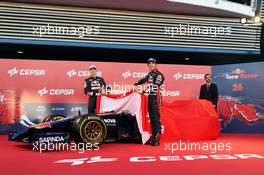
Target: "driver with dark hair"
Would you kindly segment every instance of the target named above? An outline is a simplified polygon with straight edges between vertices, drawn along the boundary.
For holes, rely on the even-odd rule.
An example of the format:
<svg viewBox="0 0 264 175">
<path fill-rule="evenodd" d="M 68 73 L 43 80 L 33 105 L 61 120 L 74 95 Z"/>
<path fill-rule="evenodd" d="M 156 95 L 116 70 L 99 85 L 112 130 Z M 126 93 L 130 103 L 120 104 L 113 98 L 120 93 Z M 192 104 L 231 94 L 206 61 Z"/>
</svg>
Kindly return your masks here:
<svg viewBox="0 0 264 175">
<path fill-rule="evenodd" d="M 151 123 L 152 133 L 152 138 L 151 142 L 153 146 L 157 146 L 160 145 L 160 141 L 159 143 L 160 137 L 161 128 L 160 115 L 158 101 L 157 96 L 159 92 L 160 87 L 163 83 L 164 82 L 164 78 L 163 74 L 159 71 L 157 70 L 156 59 L 154 58 L 149 58 L 147 62 L 148 67 L 150 71 L 147 75 L 147 76 L 140 80 L 134 84 L 135 86 L 140 85 L 146 82 L 147 82 L 149 86 L 148 95 L 148 109 Z"/>
</svg>

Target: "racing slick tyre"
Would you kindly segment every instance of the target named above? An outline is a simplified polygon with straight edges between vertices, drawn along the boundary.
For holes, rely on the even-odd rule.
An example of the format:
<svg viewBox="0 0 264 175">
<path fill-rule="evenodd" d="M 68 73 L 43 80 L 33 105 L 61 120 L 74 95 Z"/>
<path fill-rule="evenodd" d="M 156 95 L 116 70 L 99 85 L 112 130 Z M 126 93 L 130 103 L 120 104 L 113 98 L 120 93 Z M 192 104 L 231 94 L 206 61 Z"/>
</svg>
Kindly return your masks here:
<svg viewBox="0 0 264 175">
<path fill-rule="evenodd" d="M 92 115 L 83 115 L 78 118 L 77 118 L 73 124 L 73 138 L 76 143 L 88 143 L 94 145 L 92 146 L 101 144 L 104 140 L 106 136 L 107 132 L 107 128 L 105 124 L 98 116 Z"/>
<path fill-rule="evenodd" d="M 67 117 L 63 116 L 65 115 L 55 114 L 54 115 L 50 115 L 44 118 L 42 122 L 43 123 L 53 121 L 61 120 Z"/>
</svg>

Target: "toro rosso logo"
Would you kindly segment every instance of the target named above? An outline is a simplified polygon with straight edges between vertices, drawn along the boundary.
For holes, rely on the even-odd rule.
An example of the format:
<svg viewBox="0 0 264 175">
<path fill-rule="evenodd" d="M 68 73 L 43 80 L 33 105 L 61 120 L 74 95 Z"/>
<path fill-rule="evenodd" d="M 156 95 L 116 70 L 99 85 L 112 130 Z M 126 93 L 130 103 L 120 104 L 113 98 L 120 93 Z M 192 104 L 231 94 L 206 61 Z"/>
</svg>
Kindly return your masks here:
<svg viewBox="0 0 264 175">
<path fill-rule="evenodd" d="M 85 77 L 90 76 L 90 72 L 87 70 L 77 70 L 73 69 L 68 71 L 67 72 L 66 74 L 69 78 L 77 76 L 78 77 Z M 97 76 L 102 76 L 102 72 L 101 71 L 97 71 Z"/>
<path fill-rule="evenodd" d="M 27 76 L 45 76 L 46 72 L 44 69 L 18 69 L 15 67 L 13 68 L 8 70 L 7 75 L 8 73 L 9 77 L 16 76 L 14 75 Z"/>
<path fill-rule="evenodd" d="M 230 71 L 232 72 L 229 72 L 219 73 L 218 77 L 222 77 L 226 79 L 227 80 L 245 79 L 253 79 L 258 78 L 258 74 L 250 74 L 246 73 L 246 70 L 244 69 L 237 68 L 233 70 Z"/>
<path fill-rule="evenodd" d="M 73 89 L 48 89 L 45 87 L 42 89 L 38 90 L 38 94 L 41 96 L 48 95 L 74 95 L 75 90 Z"/>
</svg>

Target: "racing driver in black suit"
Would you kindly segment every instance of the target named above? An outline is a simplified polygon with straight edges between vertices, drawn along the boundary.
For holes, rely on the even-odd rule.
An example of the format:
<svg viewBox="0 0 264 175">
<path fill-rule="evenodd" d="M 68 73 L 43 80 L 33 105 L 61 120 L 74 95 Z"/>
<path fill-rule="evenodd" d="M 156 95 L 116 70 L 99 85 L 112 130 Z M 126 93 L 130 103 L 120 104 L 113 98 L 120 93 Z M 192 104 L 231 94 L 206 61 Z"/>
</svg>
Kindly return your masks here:
<svg viewBox="0 0 264 175">
<path fill-rule="evenodd" d="M 91 65 L 89 69 L 90 75 L 86 80 L 85 78 L 84 89 L 84 93 L 89 96 L 88 109 L 88 113 L 93 114 L 97 113 L 96 112 L 96 106 L 97 96 L 101 95 L 103 89 L 107 89 L 106 84 L 103 78 L 97 76 L 97 70 L 95 65 Z"/>
<path fill-rule="evenodd" d="M 158 101 L 157 96 L 159 92 L 159 90 L 164 81 L 164 77 L 162 73 L 161 72 L 157 70 L 156 59 L 154 58 L 149 58 L 147 62 L 150 71 L 145 77 L 134 84 L 135 86 L 140 85 L 147 82 L 149 87 L 148 88 L 148 109 L 150 117 L 152 132 L 152 138 L 151 143 L 154 147 L 160 145 L 159 139 L 160 141 L 161 128 L 160 115 Z"/>
</svg>

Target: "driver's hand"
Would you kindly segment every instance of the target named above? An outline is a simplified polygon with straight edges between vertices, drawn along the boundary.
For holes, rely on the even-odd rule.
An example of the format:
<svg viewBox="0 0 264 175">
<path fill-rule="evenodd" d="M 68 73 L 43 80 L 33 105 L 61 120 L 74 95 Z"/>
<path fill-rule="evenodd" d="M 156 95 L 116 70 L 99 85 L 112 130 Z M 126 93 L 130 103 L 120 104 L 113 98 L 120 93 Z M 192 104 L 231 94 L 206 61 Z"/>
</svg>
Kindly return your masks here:
<svg viewBox="0 0 264 175">
<path fill-rule="evenodd" d="M 106 95 L 106 92 L 103 92 L 99 93 L 99 97 L 100 96 Z"/>
</svg>

